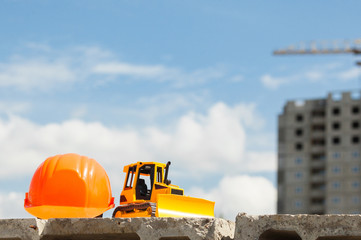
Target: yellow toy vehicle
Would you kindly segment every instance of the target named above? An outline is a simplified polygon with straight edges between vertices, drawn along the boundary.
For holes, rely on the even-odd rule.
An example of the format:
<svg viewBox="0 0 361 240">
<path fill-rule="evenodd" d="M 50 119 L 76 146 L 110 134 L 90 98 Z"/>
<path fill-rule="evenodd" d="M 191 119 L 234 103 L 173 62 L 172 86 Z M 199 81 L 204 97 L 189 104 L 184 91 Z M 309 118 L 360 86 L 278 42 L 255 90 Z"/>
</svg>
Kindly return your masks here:
<svg viewBox="0 0 361 240">
<path fill-rule="evenodd" d="M 120 205 L 113 211 L 113 217 L 214 217 L 214 202 L 202 199 L 184 196 L 184 190 L 175 185 L 172 185 L 168 177 L 170 162 L 166 164 L 154 162 L 139 162 L 125 166 L 123 172 L 127 173 L 123 190 L 120 197 Z"/>
</svg>

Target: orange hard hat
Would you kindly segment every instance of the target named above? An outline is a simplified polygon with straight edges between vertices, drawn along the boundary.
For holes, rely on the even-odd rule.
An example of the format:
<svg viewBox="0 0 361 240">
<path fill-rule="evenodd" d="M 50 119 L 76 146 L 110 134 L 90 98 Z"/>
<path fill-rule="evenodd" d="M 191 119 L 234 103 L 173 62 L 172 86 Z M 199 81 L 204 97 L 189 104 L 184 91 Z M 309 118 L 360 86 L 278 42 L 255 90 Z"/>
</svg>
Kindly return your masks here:
<svg viewBox="0 0 361 240">
<path fill-rule="evenodd" d="M 31 181 L 29 192 L 26 193 L 24 205 L 26 211 L 35 216 L 42 219 L 57 218 L 84 218 L 95 217 L 114 207 L 114 199 L 112 196 L 109 179 L 104 169 L 98 162 L 93 159 L 75 154 L 65 154 L 51 157 L 45 160 L 37 169 Z"/>
</svg>

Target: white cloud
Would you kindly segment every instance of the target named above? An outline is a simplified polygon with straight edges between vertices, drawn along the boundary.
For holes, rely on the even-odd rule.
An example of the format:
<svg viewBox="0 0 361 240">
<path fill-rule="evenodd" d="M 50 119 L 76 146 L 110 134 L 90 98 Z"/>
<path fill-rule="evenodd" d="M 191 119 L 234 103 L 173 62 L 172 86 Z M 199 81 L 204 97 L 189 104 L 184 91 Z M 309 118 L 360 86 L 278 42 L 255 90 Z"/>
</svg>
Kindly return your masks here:
<svg viewBox="0 0 361 240">
<path fill-rule="evenodd" d="M 280 86 L 290 82 L 291 81 L 293 81 L 293 78 L 286 78 L 274 77 L 268 74 L 266 74 L 261 77 L 261 81 L 265 87 L 272 89 L 276 89 Z"/>
<path fill-rule="evenodd" d="M 231 171 L 257 171 L 259 164 L 262 166 L 262 170 L 269 171 L 275 170 L 274 166 L 275 159 L 267 152 L 258 154 L 245 149 L 246 136 L 244 127 L 249 127 L 253 124 L 257 125 L 261 122 L 254 112 L 253 106 L 240 104 L 230 107 L 222 103 L 218 103 L 211 107 L 206 114 L 202 114 L 191 112 L 183 116 L 174 123 L 168 126 L 160 127 L 153 126 L 142 128 L 109 128 L 100 123 L 88 123 L 78 120 L 70 120 L 58 123 L 39 125 L 27 120 L 13 115 L 7 120 L 0 119 L 0 162 L 2 167 L 0 171 L 0 178 L 8 178 L 26 175 L 30 175 L 39 163 L 49 156 L 60 153 L 75 152 L 93 157 L 104 163 L 114 172 L 118 173 L 122 166 L 128 163 L 141 160 L 158 161 L 164 161 L 173 160 L 182 169 L 188 170 L 190 174 L 202 175 L 231 167 Z"/>
<path fill-rule="evenodd" d="M 252 151 L 248 151 L 246 154 L 245 159 L 246 157 L 247 161 L 245 161 L 245 165 L 244 166 L 242 166 L 250 172 L 260 172 L 265 171 L 276 170 L 277 168 L 277 157 L 275 152 L 267 151 L 257 151 L 259 152 Z"/>
<path fill-rule="evenodd" d="M 85 105 L 73 106 L 72 116 L 77 117 L 79 116 L 85 118 L 93 114 L 95 108 L 101 108 L 101 112 L 107 112 L 112 114 L 115 118 L 128 124 L 131 122 L 134 125 L 140 125 L 148 124 L 146 125 L 170 123 L 174 121 L 184 114 L 193 111 L 200 111 L 209 107 L 213 103 L 210 103 L 210 98 L 208 92 L 202 90 L 188 93 L 180 93 L 175 91 L 149 96 L 142 96 L 130 104 L 123 106 L 96 106 L 92 105 L 91 107 Z M 118 121 L 118 125 L 123 123 Z"/>
<path fill-rule="evenodd" d="M 227 163 L 236 163 L 242 160 L 244 152 L 245 133 L 240 121 L 241 120 L 238 115 L 237 108 L 233 109 L 228 108 L 225 104 L 219 103 L 210 108 L 207 116 L 191 113 L 184 116 L 179 120 L 172 135 L 167 135 L 169 140 L 158 149 L 159 153 L 165 154 L 173 157 L 176 161 L 183 162 L 190 167 L 189 171 L 201 171 L 198 169 L 209 172 L 217 171 L 223 165 Z"/>
<path fill-rule="evenodd" d="M 161 82 L 169 81 L 172 82 L 175 87 L 182 87 L 197 84 L 201 84 L 206 82 L 212 80 L 225 77 L 226 73 L 222 68 L 218 67 L 209 68 L 203 69 L 198 69 L 194 71 L 188 72 L 178 68 L 163 66 L 165 65 L 141 65 L 133 64 L 122 62 L 116 61 L 118 62 L 105 62 L 94 66 L 93 71 L 94 73 L 110 75 L 114 76 L 119 75 L 127 76 L 131 78 L 138 79 L 149 80 Z"/>
<path fill-rule="evenodd" d="M 358 78 L 360 74 L 360 70 L 357 68 L 352 68 L 350 69 L 349 69 L 345 71 L 339 73 L 338 76 L 341 80 L 345 81 L 349 80 L 356 79 Z"/>
<path fill-rule="evenodd" d="M 0 113 L 4 113 L 8 115 L 15 114 L 17 114 L 27 112 L 31 109 L 31 104 L 27 102 L 21 102 L 7 101 L 3 101 L 1 102 L 0 103 Z"/>
<path fill-rule="evenodd" d="M 226 176 L 221 180 L 217 186 L 207 191 L 207 192 L 200 188 L 192 188 L 190 192 L 190 196 L 196 196 L 214 201 L 216 202 L 215 211 L 216 216 L 220 216 L 233 221 L 238 212 L 245 212 L 249 214 L 276 214 L 276 204 L 277 196 L 276 189 L 270 181 L 262 177 L 255 177 L 244 175 L 236 175 L 234 176 Z"/>
<path fill-rule="evenodd" d="M 95 47 L 78 47 L 62 50 L 56 50 L 46 45 L 30 43 L 27 47 L 34 52 L 14 55 L 10 57 L 8 61 L 0 62 L 0 87 L 11 87 L 25 91 L 54 89 L 60 86 L 66 86 L 92 77 L 90 68 L 91 69 L 93 65 L 106 59 L 108 61 L 113 57 L 108 51 Z"/>
<path fill-rule="evenodd" d="M 147 108 L 158 109 L 156 114 L 151 115 L 163 115 L 162 111 L 163 112 L 172 112 L 179 108 L 184 108 L 188 109 L 193 108 L 194 104 L 199 105 L 203 105 L 204 99 L 208 96 L 204 92 L 200 92 L 188 94 L 181 94 L 174 92 L 172 93 L 167 93 L 149 97 L 142 97 L 138 99 L 136 103 L 139 105 L 146 106 Z"/>
<path fill-rule="evenodd" d="M 32 59 L 30 60 L 25 60 L 8 63 L 4 64 L 0 64 L 0 87 L 17 87 L 21 89 L 31 89 L 35 88 L 42 89 L 46 89 L 54 85 L 61 83 L 71 82 L 75 80 L 76 76 L 74 72 L 70 69 L 67 63 L 58 61 L 56 62 L 50 62 L 42 60 L 36 59 Z"/>
<path fill-rule="evenodd" d="M 360 73 L 358 68 L 353 68 L 346 70 L 345 69 L 342 64 L 338 63 L 332 63 L 310 67 L 310 69 L 291 74 L 287 76 L 279 77 L 272 76 L 271 74 L 266 74 L 262 75 L 260 79 L 262 83 L 265 87 L 273 90 L 277 89 L 282 86 L 297 82 L 306 81 L 311 82 L 329 81 L 330 79 L 334 79 L 338 80 L 345 81 L 352 79 L 356 79 Z"/>
<path fill-rule="evenodd" d="M 61 86 L 68 85 L 87 80 L 88 84 L 95 85 L 95 86 L 104 84 L 110 81 L 122 79 L 128 80 L 144 80 L 158 82 L 168 82 L 175 87 L 181 87 L 198 84 L 202 84 L 208 81 L 226 77 L 226 70 L 219 66 L 188 71 L 175 67 L 171 67 L 160 64 L 139 64 L 126 62 L 121 60 L 111 52 L 94 46 L 86 47 L 75 47 L 59 50 L 54 49 L 49 46 L 35 43 L 29 43 L 26 48 L 34 52 L 20 54 L 11 56 L 8 61 L 0 62 L 0 87 L 13 87 L 23 90 L 45 90 Z M 240 80 L 239 75 L 234 79 Z"/>
<path fill-rule="evenodd" d="M 309 72 L 305 72 L 305 76 L 307 80 L 308 79 L 311 81 L 315 81 L 313 82 L 320 80 L 325 77 L 324 73 L 320 71 L 307 71 Z"/>
<path fill-rule="evenodd" d="M 168 69 L 165 67 L 161 65 L 148 66 L 146 65 L 135 65 L 126 63 L 118 62 L 111 62 L 107 63 L 102 63 L 98 65 L 95 66 L 93 71 L 96 73 L 109 74 L 115 74 L 131 76 L 138 77 L 144 77 L 151 78 L 160 77 L 173 71 L 178 71 L 176 70 Z"/>
<path fill-rule="evenodd" d="M 245 78 L 241 75 L 236 75 L 230 78 L 231 83 L 232 82 L 242 82 L 244 79 Z"/>
<path fill-rule="evenodd" d="M 264 86 L 270 89 L 275 90 L 284 85 L 286 85 L 302 80 L 307 80 L 311 82 L 319 81 L 323 76 L 324 78 L 324 74 L 322 71 L 314 70 L 310 70 L 312 71 L 307 71 L 300 73 L 283 77 L 276 77 L 272 76 L 269 74 L 265 74 L 261 77 L 261 81 Z"/>
<path fill-rule="evenodd" d="M 88 107 L 85 105 L 81 105 L 79 106 L 75 106 L 71 112 L 70 114 L 72 118 L 76 119 L 80 119 L 84 117 L 89 111 L 88 112 Z"/>
</svg>

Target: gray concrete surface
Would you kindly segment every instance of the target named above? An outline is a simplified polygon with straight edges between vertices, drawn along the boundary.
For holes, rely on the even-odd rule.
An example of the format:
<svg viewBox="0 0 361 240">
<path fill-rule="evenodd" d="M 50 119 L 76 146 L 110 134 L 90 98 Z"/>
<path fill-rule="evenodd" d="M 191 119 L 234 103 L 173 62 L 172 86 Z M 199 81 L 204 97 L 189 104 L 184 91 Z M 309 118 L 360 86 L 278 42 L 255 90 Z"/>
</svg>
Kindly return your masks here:
<svg viewBox="0 0 361 240">
<path fill-rule="evenodd" d="M 24 219 L 14 219 L 0 220 L 0 239 L 27 239 L 66 240 L 84 240 L 89 239 L 96 240 L 125 239 L 134 240 L 138 239 L 143 240 L 183 240 L 190 239 L 194 240 L 213 239 L 217 240 L 226 239 L 232 239 L 234 236 L 234 222 L 216 218 L 127 218 L 107 219 L 96 218 L 92 219 L 54 219 L 46 220 Z"/>
<path fill-rule="evenodd" d="M 0 240 L 72 240 L 86 240 L 90 239 L 95 240 L 126 240 L 232 240 L 230 239 L 239 240 L 361 240 L 361 215 L 249 215 L 242 213 L 236 217 L 236 223 L 218 218 L 129 218 L 103 219 L 99 218 L 87 219 L 52 219 L 48 220 L 30 219 L 8 219 L 0 220 Z"/>
<path fill-rule="evenodd" d="M 266 215 L 254 216 L 243 214 L 239 214 L 236 218 L 236 225 L 235 240 L 277 240 L 348 240 L 361 240 L 361 215 L 280 215 Z"/>
<path fill-rule="evenodd" d="M 37 223 L 35 219 L 0 219 L 0 239 L 32 239 L 36 239 L 38 238 L 38 234 Z"/>
</svg>

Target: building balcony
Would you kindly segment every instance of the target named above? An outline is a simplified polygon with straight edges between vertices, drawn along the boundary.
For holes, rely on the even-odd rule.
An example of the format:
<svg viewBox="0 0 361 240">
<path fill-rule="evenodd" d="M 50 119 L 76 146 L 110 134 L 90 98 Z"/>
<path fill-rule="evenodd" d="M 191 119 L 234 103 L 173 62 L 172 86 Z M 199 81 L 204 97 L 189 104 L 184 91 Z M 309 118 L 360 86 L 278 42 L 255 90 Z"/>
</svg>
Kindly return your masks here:
<svg viewBox="0 0 361 240">
<path fill-rule="evenodd" d="M 320 124 L 325 123 L 325 117 L 320 116 L 316 116 L 311 118 L 311 123 L 314 124 Z"/>
<path fill-rule="evenodd" d="M 324 168 L 325 168 L 326 164 L 325 160 L 311 160 L 310 164 L 311 168 L 317 169 Z"/>
<path fill-rule="evenodd" d="M 325 138 L 326 134 L 325 135 L 325 131 L 312 131 L 311 133 L 311 137 L 314 138 Z"/>
<path fill-rule="evenodd" d="M 310 212 L 313 213 L 321 213 L 325 211 L 325 205 L 321 203 L 314 203 L 312 204 L 311 202 L 310 207 Z"/>
<path fill-rule="evenodd" d="M 325 180 L 325 174 L 314 174 L 316 175 L 311 175 L 311 182 L 316 183 L 324 182 Z"/>
<path fill-rule="evenodd" d="M 319 146 L 311 145 L 310 151 L 313 153 L 321 153 L 325 152 L 325 146 Z"/>
<path fill-rule="evenodd" d="M 314 189 L 310 191 L 310 196 L 313 198 L 323 198 L 325 195 L 325 190 L 323 189 Z"/>
</svg>

